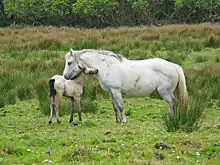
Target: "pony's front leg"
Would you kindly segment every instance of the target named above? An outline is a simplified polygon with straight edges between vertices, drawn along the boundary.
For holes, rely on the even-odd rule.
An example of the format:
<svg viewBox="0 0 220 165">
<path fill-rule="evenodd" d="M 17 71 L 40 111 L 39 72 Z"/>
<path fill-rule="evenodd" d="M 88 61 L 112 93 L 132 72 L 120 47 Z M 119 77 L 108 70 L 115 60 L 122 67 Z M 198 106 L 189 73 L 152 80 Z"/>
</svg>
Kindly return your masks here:
<svg viewBox="0 0 220 165">
<path fill-rule="evenodd" d="M 74 107 L 74 98 L 69 99 L 71 100 L 70 103 L 70 118 L 69 123 L 72 123 L 73 119 Z"/>
<path fill-rule="evenodd" d="M 110 89 L 110 92 L 114 101 L 116 104 L 121 114 L 121 121 L 122 123 L 126 123 L 126 120 L 124 110 L 124 106 L 122 97 L 121 90 L 119 89 Z"/>
<path fill-rule="evenodd" d="M 116 119 L 116 123 L 121 123 L 120 115 L 118 109 L 116 102 L 115 102 L 113 97 L 110 91 L 110 97 L 112 101 L 113 108 L 115 113 Z"/>
</svg>

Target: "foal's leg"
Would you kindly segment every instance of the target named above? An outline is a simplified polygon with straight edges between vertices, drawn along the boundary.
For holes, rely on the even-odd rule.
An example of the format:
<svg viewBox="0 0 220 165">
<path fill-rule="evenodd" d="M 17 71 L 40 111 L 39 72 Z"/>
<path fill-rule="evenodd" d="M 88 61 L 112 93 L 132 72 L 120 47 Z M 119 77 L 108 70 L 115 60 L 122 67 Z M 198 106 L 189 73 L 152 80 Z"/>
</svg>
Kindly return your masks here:
<svg viewBox="0 0 220 165">
<path fill-rule="evenodd" d="M 61 121 L 59 115 L 59 107 L 61 99 L 61 97 L 57 94 L 55 97 L 55 109 L 56 113 L 57 123 L 59 123 L 60 125 Z"/>
<path fill-rule="evenodd" d="M 54 108 L 55 105 L 54 105 L 53 101 L 51 101 L 50 108 L 50 115 L 49 122 L 47 123 L 51 124 L 52 122 L 52 120 Z"/>
<path fill-rule="evenodd" d="M 69 122 L 70 124 L 73 120 L 74 106 L 74 98 L 73 97 L 69 100 L 71 100 L 70 107 L 70 112 L 71 110 L 70 114 L 70 118 Z"/>
<path fill-rule="evenodd" d="M 116 123 L 120 123 L 121 121 L 118 109 L 117 105 L 110 91 L 110 97 L 112 101 L 113 108 L 115 112 L 116 119 Z"/>
<path fill-rule="evenodd" d="M 77 106 L 78 106 L 78 113 L 79 121 L 82 121 L 81 112 L 81 96 L 76 96 L 75 98 Z"/>
<path fill-rule="evenodd" d="M 119 89 L 110 89 L 110 94 L 111 94 L 113 99 L 117 106 L 121 114 L 121 121 L 122 123 L 126 123 L 126 120 L 124 112 L 124 106 L 122 97 L 121 92 Z M 113 105 L 114 107 L 114 104 Z"/>
</svg>

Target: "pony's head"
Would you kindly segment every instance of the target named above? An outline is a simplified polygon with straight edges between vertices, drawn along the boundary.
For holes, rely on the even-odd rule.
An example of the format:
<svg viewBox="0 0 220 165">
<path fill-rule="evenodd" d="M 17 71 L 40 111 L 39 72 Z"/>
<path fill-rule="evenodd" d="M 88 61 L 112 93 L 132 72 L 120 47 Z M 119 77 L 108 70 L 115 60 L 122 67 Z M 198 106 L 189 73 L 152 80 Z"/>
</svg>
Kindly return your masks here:
<svg viewBox="0 0 220 165">
<path fill-rule="evenodd" d="M 74 79 L 83 72 L 83 73 L 88 74 L 94 74 L 98 73 L 98 69 L 94 68 L 92 68 L 85 63 L 84 60 L 82 60 L 80 55 L 87 53 L 90 53 L 95 51 L 93 50 L 87 50 L 75 51 L 71 49 L 70 50 L 65 56 L 65 67 L 63 73 L 63 77 L 64 75 L 65 79 Z"/>
<path fill-rule="evenodd" d="M 79 51 L 75 51 L 71 49 L 70 50 L 65 56 L 65 67 L 63 72 L 63 76 L 67 79 L 71 79 L 83 71 L 81 70 L 83 69 L 79 68 L 78 64 L 79 66 L 79 60 L 78 58 L 80 57 L 77 57 L 79 53 Z"/>
</svg>

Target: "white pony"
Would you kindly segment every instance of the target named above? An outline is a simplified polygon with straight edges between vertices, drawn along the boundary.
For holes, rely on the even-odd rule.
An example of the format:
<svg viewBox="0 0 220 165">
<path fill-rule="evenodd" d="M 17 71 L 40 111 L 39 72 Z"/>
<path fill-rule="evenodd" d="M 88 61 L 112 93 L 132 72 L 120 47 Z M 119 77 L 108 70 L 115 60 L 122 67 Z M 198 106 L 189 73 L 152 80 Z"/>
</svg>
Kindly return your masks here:
<svg viewBox="0 0 220 165">
<path fill-rule="evenodd" d="M 82 73 L 83 72 L 78 72 L 73 78 L 75 79 L 73 80 L 66 80 L 63 76 L 59 75 L 54 75 L 49 81 L 50 96 L 51 100 L 50 109 L 51 110 L 50 115 L 49 124 L 53 123 L 52 122 L 53 112 L 55 109 L 56 113 L 57 122 L 60 123 L 61 123 L 61 121 L 59 115 L 59 107 L 62 96 L 66 96 L 66 97 L 70 98 L 71 102 L 70 107 L 71 112 L 70 113 L 70 118 L 69 122 L 71 123 L 73 121 L 74 105 L 74 100 L 75 100 L 78 107 L 78 116 L 80 121 L 82 120 L 81 115 L 81 97 L 83 93 L 84 79 L 84 75 L 80 73 Z"/>
<path fill-rule="evenodd" d="M 187 103 L 188 95 L 186 84 L 185 76 L 182 68 L 178 65 L 159 58 L 155 58 L 142 60 L 130 60 L 123 57 L 110 51 L 102 50 L 88 50 L 74 51 L 71 49 L 65 56 L 65 68 L 63 74 L 66 79 L 70 79 L 80 72 L 89 73 L 94 74 L 97 79 L 98 79 L 101 86 L 104 90 L 109 92 L 112 102 L 113 106 L 116 116 L 116 122 L 121 123 L 119 122 L 126 123 L 123 104 L 122 94 L 129 96 L 146 96 L 153 92 L 153 91 L 157 90 L 162 98 L 169 104 L 169 109 L 171 114 L 174 115 L 174 91 L 177 91 L 177 95 L 175 99 L 177 100 L 179 105 L 184 109 Z M 121 116 L 119 115 L 119 111 L 121 112 Z"/>
</svg>

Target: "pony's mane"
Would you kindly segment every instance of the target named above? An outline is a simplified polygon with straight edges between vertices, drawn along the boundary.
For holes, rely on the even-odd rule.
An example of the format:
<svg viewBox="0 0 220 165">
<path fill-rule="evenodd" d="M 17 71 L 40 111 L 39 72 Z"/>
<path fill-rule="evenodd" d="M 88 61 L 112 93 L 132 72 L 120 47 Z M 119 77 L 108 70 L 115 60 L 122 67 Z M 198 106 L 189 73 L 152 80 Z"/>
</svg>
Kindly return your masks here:
<svg viewBox="0 0 220 165">
<path fill-rule="evenodd" d="M 83 53 L 88 52 L 96 52 L 103 55 L 110 56 L 117 58 L 121 63 L 123 59 L 123 56 L 119 54 L 117 54 L 112 51 L 106 50 L 101 50 L 89 49 L 85 49 L 84 48 Z"/>
</svg>

